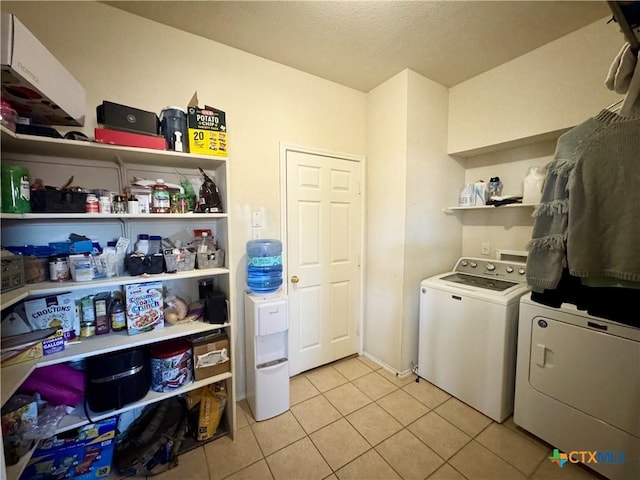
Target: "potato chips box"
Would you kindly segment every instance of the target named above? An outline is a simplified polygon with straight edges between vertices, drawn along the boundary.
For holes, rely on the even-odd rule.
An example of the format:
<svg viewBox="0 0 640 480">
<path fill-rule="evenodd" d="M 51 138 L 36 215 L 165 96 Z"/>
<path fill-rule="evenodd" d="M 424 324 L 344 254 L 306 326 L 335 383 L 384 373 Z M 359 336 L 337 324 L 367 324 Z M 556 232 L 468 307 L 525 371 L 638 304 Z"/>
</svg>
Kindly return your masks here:
<svg viewBox="0 0 640 480">
<path fill-rule="evenodd" d="M 31 327 L 35 330 L 41 330 L 55 327 L 63 329 L 65 341 L 76 337 L 76 313 L 75 302 L 71 293 L 62 293 L 64 294 L 55 295 L 29 300 L 24 302 L 25 312 L 27 320 Z"/>
<path fill-rule="evenodd" d="M 189 152 L 193 154 L 200 154 L 224 157 L 228 157 L 228 145 L 227 140 L 226 117 L 225 112 L 205 105 L 205 109 L 197 106 L 189 106 L 187 116 L 187 125 L 189 141 Z"/>
<path fill-rule="evenodd" d="M 127 326 L 128 334 L 132 335 L 159 329 L 164 327 L 163 302 L 163 289 L 161 280 L 143 283 L 131 284 L 125 287 Z"/>
</svg>

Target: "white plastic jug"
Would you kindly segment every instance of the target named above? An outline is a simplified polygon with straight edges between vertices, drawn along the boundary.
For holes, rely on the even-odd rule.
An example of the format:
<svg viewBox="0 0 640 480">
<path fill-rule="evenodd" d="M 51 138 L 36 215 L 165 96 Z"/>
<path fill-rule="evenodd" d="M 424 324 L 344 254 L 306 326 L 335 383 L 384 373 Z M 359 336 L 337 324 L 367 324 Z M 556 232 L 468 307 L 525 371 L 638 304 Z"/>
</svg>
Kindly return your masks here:
<svg viewBox="0 0 640 480">
<path fill-rule="evenodd" d="M 474 184 L 470 183 L 465 184 L 459 195 L 459 206 L 471 206 L 475 205 L 474 188 Z"/>
<path fill-rule="evenodd" d="M 541 199 L 542 191 L 545 175 L 541 167 L 530 167 L 526 176 L 523 181 L 523 203 L 539 203 Z"/>
</svg>

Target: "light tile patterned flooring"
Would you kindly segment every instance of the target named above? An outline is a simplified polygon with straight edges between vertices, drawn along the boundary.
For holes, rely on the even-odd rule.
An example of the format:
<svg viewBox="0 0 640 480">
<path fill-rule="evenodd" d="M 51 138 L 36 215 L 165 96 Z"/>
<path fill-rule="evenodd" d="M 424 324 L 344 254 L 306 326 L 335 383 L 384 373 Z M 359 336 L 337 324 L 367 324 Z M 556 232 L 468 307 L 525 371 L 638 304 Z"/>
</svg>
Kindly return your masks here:
<svg viewBox="0 0 640 480">
<path fill-rule="evenodd" d="M 290 381 L 290 410 L 276 417 L 258 423 L 254 420 L 246 401 L 238 402 L 236 440 L 224 437 L 181 456 L 179 467 L 152 478 L 160 480 L 320 480 L 430 479 L 530 479 L 537 480 L 552 479 L 599 480 L 603 478 L 585 467 L 567 464 L 562 469 L 548 460 L 552 447 L 514 425 L 511 417 L 500 425 L 424 380 L 416 384 L 414 374 L 402 380 L 365 357 L 353 357 L 292 377 Z"/>
</svg>

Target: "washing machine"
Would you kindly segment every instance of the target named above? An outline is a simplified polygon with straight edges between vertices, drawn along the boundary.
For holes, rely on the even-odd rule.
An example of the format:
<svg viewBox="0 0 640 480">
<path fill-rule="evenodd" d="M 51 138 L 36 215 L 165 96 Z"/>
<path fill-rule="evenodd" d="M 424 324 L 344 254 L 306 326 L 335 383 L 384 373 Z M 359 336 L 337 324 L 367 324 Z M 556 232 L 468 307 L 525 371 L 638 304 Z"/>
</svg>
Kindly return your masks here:
<svg viewBox="0 0 640 480">
<path fill-rule="evenodd" d="M 477 258 L 460 258 L 452 271 L 423 280 L 420 286 L 418 375 L 498 422 L 504 421 L 513 411 L 516 358 L 517 329 L 520 297 L 529 292 L 525 275 L 525 263 Z"/>
<path fill-rule="evenodd" d="M 566 454 L 569 462 L 579 461 L 610 479 L 640 479 L 640 329 L 590 315 L 570 304 L 564 304 L 559 308 L 549 307 L 533 301 L 529 295 L 521 297 L 519 327 L 514 422 Z"/>
</svg>

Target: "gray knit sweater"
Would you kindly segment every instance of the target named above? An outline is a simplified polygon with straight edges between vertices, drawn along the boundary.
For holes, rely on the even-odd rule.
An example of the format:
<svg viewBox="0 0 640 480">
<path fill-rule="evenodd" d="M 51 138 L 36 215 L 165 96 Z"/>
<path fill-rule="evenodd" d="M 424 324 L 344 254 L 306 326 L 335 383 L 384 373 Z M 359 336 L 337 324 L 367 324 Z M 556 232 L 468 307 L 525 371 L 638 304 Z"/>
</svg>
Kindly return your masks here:
<svg viewBox="0 0 640 480">
<path fill-rule="evenodd" d="M 587 120 L 561 136 L 558 140 L 553 160 L 546 166 L 547 174 L 543 188 L 540 205 L 534 212 L 534 225 L 531 240 L 527 246 L 529 253 L 527 261 L 527 281 L 534 291 L 541 292 L 546 289 L 556 289 L 564 268 L 568 267 L 575 276 L 608 275 L 630 280 L 640 276 L 637 251 L 640 246 L 638 231 L 639 194 L 638 172 L 640 168 L 640 150 L 637 143 L 640 138 L 640 116 L 624 117 L 604 109 L 596 116 Z M 624 164 L 624 175 L 628 178 L 612 196 L 611 185 L 616 182 L 618 164 Z M 631 266 L 621 267 L 625 257 L 630 258 Z M 621 252 L 612 257 L 603 253 L 612 251 Z M 603 206 L 603 199 L 610 195 L 607 206 Z M 591 256 L 604 257 L 604 263 Z M 635 214 L 634 226 L 628 223 Z M 615 210 L 619 208 L 624 213 L 619 216 Z M 619 234 L 628 230 L 628 236 Z M 597 223 L 599 230 L 592 230 Z M 635 201 L 635 213 L 631 212 Z"/>
</svg>

